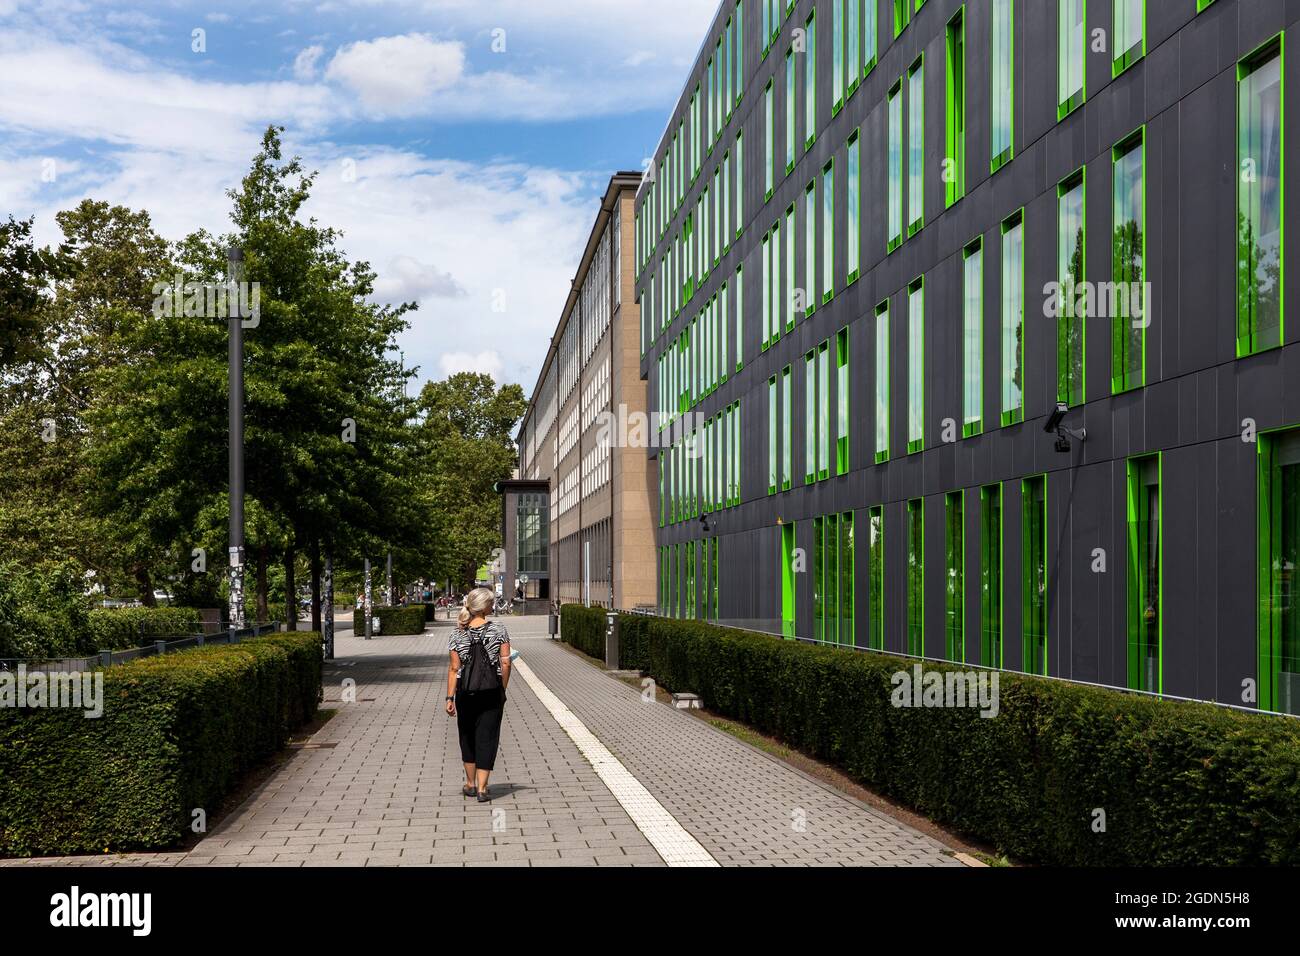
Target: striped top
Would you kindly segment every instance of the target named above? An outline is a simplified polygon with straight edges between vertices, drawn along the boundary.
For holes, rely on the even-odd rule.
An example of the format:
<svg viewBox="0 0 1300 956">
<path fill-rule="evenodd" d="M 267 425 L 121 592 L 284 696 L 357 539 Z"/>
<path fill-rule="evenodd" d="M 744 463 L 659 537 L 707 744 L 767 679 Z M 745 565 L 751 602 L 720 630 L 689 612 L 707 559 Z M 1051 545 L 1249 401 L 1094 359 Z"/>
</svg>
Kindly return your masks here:
<svg viewBox="0 0 1300 956">
<path fill-rule="evenodd" d="M 505 626 L 495 621 L 489 620 L 482 627 L 462 629 L 458 627 L 453 630 L 448 640 L 448 651 L 458 653 L 463 661 L 469 649 L 472 635 L 476 636 L 483 644 L 490 660 L 496 669 L 499 676 L 501 672 L 501 647 L 509 644 L 509 636 Z"/>
</svg>

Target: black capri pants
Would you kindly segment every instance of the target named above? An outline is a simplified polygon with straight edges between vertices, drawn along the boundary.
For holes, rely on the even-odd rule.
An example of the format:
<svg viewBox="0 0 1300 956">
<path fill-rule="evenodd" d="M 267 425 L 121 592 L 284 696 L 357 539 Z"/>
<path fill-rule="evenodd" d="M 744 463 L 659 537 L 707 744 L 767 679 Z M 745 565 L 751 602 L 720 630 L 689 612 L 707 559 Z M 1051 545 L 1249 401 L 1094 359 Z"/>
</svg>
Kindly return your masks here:
<svg viewBox="0 0 1300 956">
<path fill-rule="evenodd" d="M 479 769 L 490 771 L 494 769 L 495 757 L 498 749 L 504 704 L 504 695 L 501 689 L 457 692 L 456 699 L 457 722 L 462 762 L 475 765 Z"/>
</svg>

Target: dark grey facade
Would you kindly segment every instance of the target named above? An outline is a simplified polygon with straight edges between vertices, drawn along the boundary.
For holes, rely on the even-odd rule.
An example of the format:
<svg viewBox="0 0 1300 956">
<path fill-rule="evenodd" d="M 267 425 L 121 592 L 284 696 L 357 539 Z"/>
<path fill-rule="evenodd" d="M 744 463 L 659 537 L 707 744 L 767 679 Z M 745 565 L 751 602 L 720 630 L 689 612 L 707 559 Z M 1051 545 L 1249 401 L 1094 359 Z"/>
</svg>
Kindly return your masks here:
<svg viewBox="0 0 1300 956">
<path fill-rule="evenodd" d="M 1283 48 L 1300 16 L 1300 3 L 1266 0 L 1146 0 L 1144 56 L 1115 76 L 1111 48 L 1093 50 L 1094 30 L 1112 39 L 1114 0 L 1086 0 L 1086 102 L 1058 120 L 1059 14 L 1057 0 L 1015 0 L 1013 159 L 990 173 L 991 0 L 925 0 L 895 37 L 893 0 L 878 0 L 878 62 L 832 117 L 832 2 L 779 3 L 780 35 L 764 58 L 760 33 L 762 0 L 743 4 L 744 91 L 685 201 L 667 223 L 653 223 L 654 183 L 642 186 L 638 208 L 638 294 L 644 315 L 659 308 L 661 263 L 716 166 L 743 128 L 742 230 L 696 294 L 660 331 L 652 313 L 643 332 L 642 372 L 656 395 L 661 356 L 709 298 L 743 266 L 744 316 L 727 316 L 727 378 L 693 407 L 705 418 L 740 402 L 740 504 L 710 512 L 707 536 L 697 517 L 658 528 L 660 554 L 677 561 L 677 545 L 717 537 L 717 605 L 711 618 L 780 621 L 783 611 L 781 526 L 795 523 L 798 546 L 813 555 L 813 519 L 847 512 L 854 514 L 853 643 L 867 646 L 870 615 L 882 614 L 884 650 L 908 650 L 907 501 L 924 499 L 924 654 L 943 659 L 947 654 L 946 495 L 964 492 L 964 659 L 981 661 L 981 487 L 1002 483 L 1002 667 L 1023 669 L 1022 479 L 1046 475 L 1047 675 L 1123 687 L 1129 679 L 1129 463 L 1159 454 L 1160 642 L 1158 689 L 1166 694 L 1252 705 L 1251 684 L 1261 678 L 1261 601 L 1268 600 L 1267 562 L 1260 556 L 1261 475 L 1259 434 L 1300 424 L 1299 354 L 1300 322 L 1286 300 L 1281 346 L 1240 358 L 1237 351 L 1238 64 L 1284 30 Z M 1086 279 L 1097 283 L 1113 279 L 1113 146 L 1145 127 L 1145 268 L 1151 291 L 1144 386 L 1113 394 L 1111 327 L 1087 320 L 1085 400 L 1065 420 L 1088 434 L 1063 455 L 1043 426 L 1057 402 L 1057 325 L 1042 314 L 1044 285 L 1058 278 L 1058 184 L 1081 166 L 1086 170 Z M 847 191 L 836 178 L 834 295 L 763 349 L 761 238 L 815 179 L 830 160 L 842 171 L 852 130 L 861 129 L 860 277 L 847 282 Z M 849 329 L 849 472 L 804 485 L 804 354 Z M 887 95 L 924 54 L 924 226 L 887 252 Z M 800 67 L 795 171 L 778 158 L 772 197 L 765 201 L 764 89 L 773 81 L 778 144 L 785 124 L 784 51 L 816 8 L 816 141 L 804 150 L 805 91 Z M 1024 421 L 1000 427 L 1001 222 L 1024 210 Z M 983 237 L 983 434 L 962 438 L 962 249 Z M 965 196 L 947 208 L 945 201 L 945 27 L 961 9 L 966 32 Z M 792 366 L 794 475 L 791 490 L 768 494 L 768 380 Z M 924 450 L 907 454 L 908 286 L 925 277 Z M 891 303 L 889 461 L 875 461 L 876 306 Z M 656 172 L 737 4 L 724 0 L 656 156 Z M 871 600 L 865 529 L 872 506 L 884 511 L 883 602 Z M 814 575 L 795 574 L 795 632 L 814 636 Z M 1283 125 L 1283 177 L 1300 159 L 1294 122 Z M 674 573 L 659 589 L 679 604 L 687 576 Z M 795 284 L 806 288 L 804 232 L 798 231 Z M 1283 85 L 1295 91 L 1300 56 L 1282 59 Z M 1295 243 L 1283 247 L 1282 277 L 1294 275 Z M 826 253 L 819 225 L 815 239 L 818 276 Z M 944 441 L 945 420 L 957 421 L 957 441 Z M 694 586 L 706 579 L 697 546 Z"/>
</svg>

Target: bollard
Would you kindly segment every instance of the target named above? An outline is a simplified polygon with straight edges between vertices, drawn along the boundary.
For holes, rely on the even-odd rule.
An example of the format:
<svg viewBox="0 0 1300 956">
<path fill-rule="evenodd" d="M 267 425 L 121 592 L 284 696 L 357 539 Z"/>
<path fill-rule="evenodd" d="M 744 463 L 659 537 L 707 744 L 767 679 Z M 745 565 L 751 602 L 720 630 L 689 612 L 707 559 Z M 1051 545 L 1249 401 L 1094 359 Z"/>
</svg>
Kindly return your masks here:
<svg viewBox="0 0 1300 956">
<path fill-rule="evenodd" d="M 553 639 L 558 639 L 559 623 L 559 618 L 557 613 L 553 609 L 549 613 L 549 636 Z"/>
<path fill-rule="evenodd" d="M 161 655 L 166 653 L 166 642 L 162 640 L 158 640 L 154 642 L 154 649 L 156 654 Z"/>
<path fill-rule="evenodd" d="M 112 650 L 99 650 L 98 652 L 101 666 L 106 667 L 110 667 L 112 664 Z"/>
<path fill-rule="evenodd" d="M 201 633 L 196 636 L 196 646 L 202 647 L 205 643 L 205 636 Z"/>
<path fill-rule="evenodd" d="M 611 610 L 607 612 L 606 650 L 605 659 L 605 667 L 610 670 L 620 670 L 619 655 L 619 633 L 617 613 Z"/>
</svg>

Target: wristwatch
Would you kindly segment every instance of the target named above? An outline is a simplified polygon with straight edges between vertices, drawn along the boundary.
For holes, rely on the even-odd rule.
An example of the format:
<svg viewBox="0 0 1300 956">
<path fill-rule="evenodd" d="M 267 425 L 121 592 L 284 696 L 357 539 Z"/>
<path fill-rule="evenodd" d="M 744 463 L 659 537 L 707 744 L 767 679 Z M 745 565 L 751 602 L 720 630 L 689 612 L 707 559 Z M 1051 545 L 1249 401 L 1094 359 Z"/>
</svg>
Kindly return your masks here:
<svg viewBox="0 0 1300 956">
<path fill-rule="evenodd" d="M 447 701 L 452 701 L 454 700 L 454 696 L 449 695 L 445 698 L 446 700 Z"/>
</svg>

